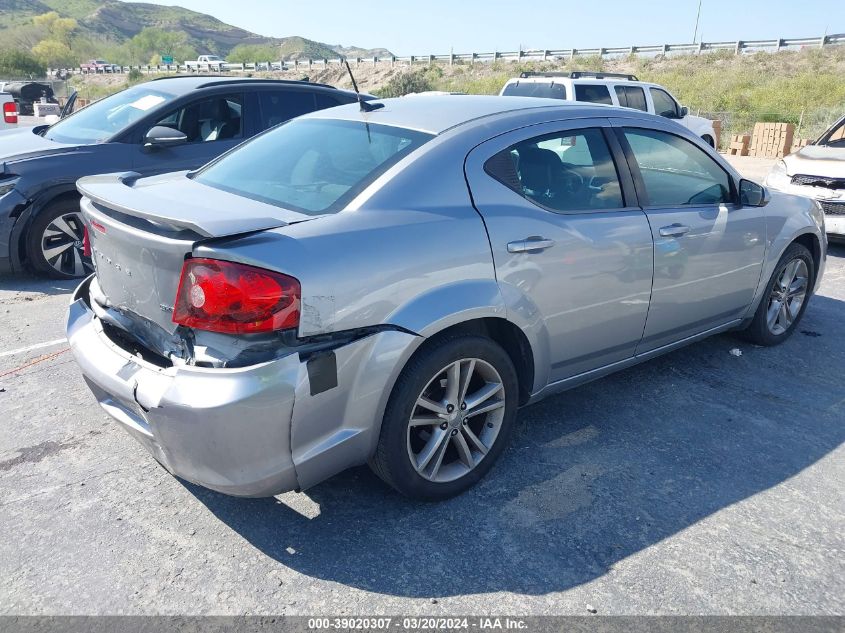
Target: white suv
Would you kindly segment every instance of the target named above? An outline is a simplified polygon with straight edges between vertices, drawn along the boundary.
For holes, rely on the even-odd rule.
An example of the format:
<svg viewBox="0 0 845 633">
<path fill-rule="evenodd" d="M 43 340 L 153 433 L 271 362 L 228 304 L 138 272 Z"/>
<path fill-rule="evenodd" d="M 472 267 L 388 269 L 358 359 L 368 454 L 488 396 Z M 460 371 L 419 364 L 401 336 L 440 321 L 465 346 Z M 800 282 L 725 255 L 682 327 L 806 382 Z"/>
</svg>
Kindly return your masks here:
<svg viewBox="0 0 845 633">
<path fill-rule="evenodd" d="M 637 109 L 676 120 L 714 147 L 716 138 L 712 121 L 701 117 L 690 115 L 687 108 L 680 105 L 667 89 L 657 84 L 639 81 L 635 75 L 622 74 L 576 71 L 564 73 L 522 72 L 519 77 L 508 80 L 500 92 L 501 96 L 527 96 L 597 103 Z"/>
</svg>

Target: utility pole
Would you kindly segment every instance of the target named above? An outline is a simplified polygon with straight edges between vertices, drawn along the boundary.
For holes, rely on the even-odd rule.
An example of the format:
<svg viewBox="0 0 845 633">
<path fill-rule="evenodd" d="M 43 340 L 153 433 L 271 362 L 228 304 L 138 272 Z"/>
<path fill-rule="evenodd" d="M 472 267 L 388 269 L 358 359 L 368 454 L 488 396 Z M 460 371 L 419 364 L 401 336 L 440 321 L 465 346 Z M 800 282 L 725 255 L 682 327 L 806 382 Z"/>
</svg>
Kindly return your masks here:
<svg viewBox="0 0 845 633">
<path fill-rule="evenodd" d="M 694 34 L 692 42 L 694 44 L 698 35 L 698 30 L 701 11 L 702 0 L 699 0 L 697 14 L 696 18 Z"/>
</svg>

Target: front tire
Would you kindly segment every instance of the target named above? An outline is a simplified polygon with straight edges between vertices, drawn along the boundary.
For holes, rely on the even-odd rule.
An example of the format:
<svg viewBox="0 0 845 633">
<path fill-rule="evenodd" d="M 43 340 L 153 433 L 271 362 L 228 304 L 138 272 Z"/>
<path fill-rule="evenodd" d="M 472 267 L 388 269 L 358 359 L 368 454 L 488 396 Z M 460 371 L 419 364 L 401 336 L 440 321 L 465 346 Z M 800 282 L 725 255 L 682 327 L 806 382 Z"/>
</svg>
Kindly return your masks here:
<svg viewBox="0 0 845 633">
<path fill-rule="evenodd" d="M 387 405 L 376 452 L 370 463 L 376 474 L 398 491 L 411 498 L 430 500 L 442 500 L 460 494 L 478 482 L 490 469 L 506 445 L 516 417 L 518 394 L 517 374 L 509 356 L 498 344 L 483 336 L 462 335 L 447 337 L 430 344 L 415 355 L 400 374 Z"/>
<path fill-rule="evenodd" d="M 801 244 L 793 243 L 788 247 L 779 261 L 766 287 L 766 292 L 751 322 L 743 334 L 753 343 L 763 346 L 773 346 L 782 343 L 791 336 L 804 314 L 811 294 L 815 279 L 815 270 L 813 258 L 808 249 Z"/>
<path fill-rule="evenodd" d="M 27 234 L 27 255 L 32 268 L 37 272 L 55 279 L 71 279 L 85 276 L 94 270 L 90 258 L 85 257 L 83 252 L 84 226 L 78 199 L 67 199 L 55 202 L 42 210 L 33 221 Z"/>
</svg>

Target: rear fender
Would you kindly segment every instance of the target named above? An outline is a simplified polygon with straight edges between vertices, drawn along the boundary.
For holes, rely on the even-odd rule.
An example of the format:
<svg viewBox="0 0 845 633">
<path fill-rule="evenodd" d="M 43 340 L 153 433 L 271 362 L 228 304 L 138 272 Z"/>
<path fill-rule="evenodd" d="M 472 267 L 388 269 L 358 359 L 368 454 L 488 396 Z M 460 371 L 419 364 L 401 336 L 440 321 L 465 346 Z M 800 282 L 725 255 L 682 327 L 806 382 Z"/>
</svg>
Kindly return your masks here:
<svg viewBox="0 0 845 633">
<path fill-rule="evenodd" d="M 506 318 L 506 307 L 498 285 L 495 280 L 471 280 L 461 281 L 434 288 L 414 298 L 397 309 L 384 320 L 386 322 L 428 338 L 439 332 L 459 323 L 479 318 L 494 317 Z"/>
<path fill-rule="evenodd" d="M 488 318 L 499 318 L 509 321 L 521 329 L 527 338 L 534 358 L 534 383 L 530 390 L 534 394 L 548 383 L 550 362 L 548 357 L 549 343 L 548 333 L 540 310 L 529 296 L 518 287 L 491 279 L 463 281 L 436 288 L 418 297 L 401 307 L 388 317 L 385 322 L 429 338 L 451 327 L 473 320 Z"/>
</svg>

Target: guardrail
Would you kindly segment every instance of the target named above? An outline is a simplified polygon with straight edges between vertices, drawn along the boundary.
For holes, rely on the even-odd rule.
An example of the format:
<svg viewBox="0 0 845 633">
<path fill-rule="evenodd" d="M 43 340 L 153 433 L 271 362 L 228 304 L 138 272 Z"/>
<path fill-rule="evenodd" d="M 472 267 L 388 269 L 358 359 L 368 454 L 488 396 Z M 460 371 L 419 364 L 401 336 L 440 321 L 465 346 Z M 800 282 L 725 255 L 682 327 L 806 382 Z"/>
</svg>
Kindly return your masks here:
<svg viewBox="0 0 845 633">
<path fill-rule="evenodd" d="M 458 63 L 487 63 L 501 60 L 512 61 L 535 61 L 570 60 L 576 57 L 591 56 L 606 58 L 634 55 L 702 54 L 707 52 L 727 50 L 737 55 L 747 52 L 792 50 L 810 47 L 820 48 L 835 45 L 845 45 L 845 33 L 817 37 L 797 38 L 780 38 L 764 40 L 745 40 L 640 46 L 552 49 L 522 49 L 515 51 L 497 51 L 486 53 L 475 53 L 359 58 L 338 58 L 306 59 L 270 62 L 203 64 L 171 64 L 128 66 L 117 66 L 109 72 L 125 74 L 135 69 L 143 73 L 184 72 L 196 72 L 205 73 L 226 71 L 235 72 L 270 72 L 295 71 L 340 65 L 347 60 L 354 64 L 401 64 L 406 65 L 443 63 L 451 65 Z M 94 74 L 80 68 L 48 69 L 48 74 L 54 76 L 62 74 Z"/>
</svg>

